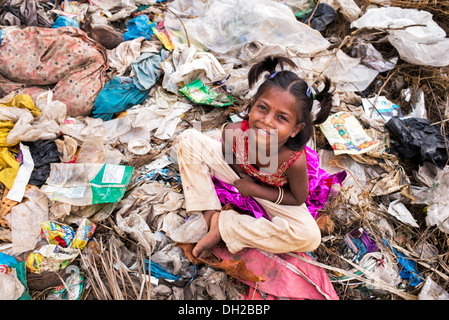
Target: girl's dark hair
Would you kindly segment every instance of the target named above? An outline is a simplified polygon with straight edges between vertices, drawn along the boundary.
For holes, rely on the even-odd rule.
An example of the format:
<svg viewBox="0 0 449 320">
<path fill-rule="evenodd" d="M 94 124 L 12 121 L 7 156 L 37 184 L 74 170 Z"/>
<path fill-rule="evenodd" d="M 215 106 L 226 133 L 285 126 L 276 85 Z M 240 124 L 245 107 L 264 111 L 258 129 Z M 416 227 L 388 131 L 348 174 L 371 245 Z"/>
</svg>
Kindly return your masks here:
<svg viewBox="0 0 449 320">
<path fill-rule="evenodd" d="M 284 70 L 284 67 L 289 66 L 293 69 L 297 67 L 295 63 L 289 58 L 278 56 L 273 57 L 268 57 L 253 66 L 250 70 L 248 74 L 249 87 L 251 88 L 256 84 L 260 77 L 264 72 L 268 72 L 265 80 L 259 87 L 247 108 L 248 113 L 254 102 L 269 88 L 277 87 L 291 93 L 296 99 L 298 111 L 298 123 L 304 122 L 305 126 L 295 137 L 288 140 L 286 146 L 294 150 L 301 150 L 306 144 L 313 134 L 313 125 L 321 124 L 326 120 L 330 113 L 332 105 L 332 98 L 333 92 L 330 91 L 331 83 L 329 77 L 323 77 L 324 89 L 318 92 L 315 88 L 315 95 L 309 88 L 308 84 L 295 73 L 292 71 Z M 320 102 L 320 109 L 314 121 L 312 121 L 312 109 L 314 98 Z M 248 120 L 248 114 L 243 118 Z M 278 65 L 280 70 L 276 72 Z"/>
</svg>

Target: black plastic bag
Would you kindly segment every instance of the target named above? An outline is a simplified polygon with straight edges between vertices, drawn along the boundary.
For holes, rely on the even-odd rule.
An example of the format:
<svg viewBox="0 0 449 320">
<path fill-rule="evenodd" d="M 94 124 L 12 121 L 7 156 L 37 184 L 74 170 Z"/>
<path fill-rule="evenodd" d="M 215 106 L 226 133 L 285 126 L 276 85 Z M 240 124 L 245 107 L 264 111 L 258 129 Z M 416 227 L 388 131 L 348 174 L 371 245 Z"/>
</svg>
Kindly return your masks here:
<svg viewBox="0 0 449 320">
<path fill-rule="evenodd" d="M 428 120 L 420 118 L 414 118 L 400 119 L 397 117 L 392 117 L 385 125 L 391 134 L 391 148 L 397 152 L 399 157 L 406 159 L 413 159 L 420 163 L 426 162 L 430 162 L 440 167 L 444 166 L 448 160 L 448 151 L 446 147 L 445 139 L 440 131 L 440 126 L 436 125 L 431 125 Z"/>
<path fill-rule="evenodd" d="M 60 154 L 54 141 L 56 139 L 51 139 L 49 140 L 41 140 L 27 143 L 28 147 L 29 145 L 31 155 L 34 162 L 34 168 L 29 181 L 30 184 L 40 187 L 45 183 L 50 173 L 50 167 L 51 163 L 60 163 Z"/>
<path fill-rule="evenodd" d="M 334 21 L 337 16 L 336 11 L 329 5 L 325 3 L 319 3 L 315 10 L 313 10 L 302 19 L 301 22 L 308 24 L 310 18 L 310 27 L 318 31 L 323 31 L 330 23 Z"/>
</svg>

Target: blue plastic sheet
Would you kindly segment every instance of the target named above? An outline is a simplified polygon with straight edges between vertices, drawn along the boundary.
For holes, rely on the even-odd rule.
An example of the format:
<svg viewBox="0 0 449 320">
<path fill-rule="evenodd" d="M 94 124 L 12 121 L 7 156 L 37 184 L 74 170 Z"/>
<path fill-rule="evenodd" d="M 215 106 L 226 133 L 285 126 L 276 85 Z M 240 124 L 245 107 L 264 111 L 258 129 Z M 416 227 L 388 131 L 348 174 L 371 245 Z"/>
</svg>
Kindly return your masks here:
<svg viewBox="0 0 449 320">
<path fill-rule="evenodd" d="M 5 265 L 10 266 L 17 263 L 17 261 L 13 256 L 6 254 L 0 252 L 0 265 Z"/>
<path fill-rule="evenodd" d="M 135 18 L 128 21 L 126 26 L 127 32 L 123 36 L 125 41 L 132 40 L 141 37 L 145 37 L 145 39 L 150 40 L 153 34 L 152 27 L 157 28 L 157 24 L 154 22 L 150 23 L 148 15 L 140 15 Z"/>
<path fill-rule="evenodd" d="M 408 280 L 410 285 L 412 286 L 416 286 L 423 281 L 420 275 L 417 270 L 416 266 L 417 266 L 416 262 L 406 257 L 403 253 L 399 252 L 399 253 L 393 248 L 391 247 L 385 239 L 383 239 L 383 242 L 395 253 L 398 258 L 398 262 L 401 266 L 401 270 L 400 275 L 402 279 L 404 279 Z"/>
<path fill-rule="evenodd" d="M 152 276 L 158 279 L 161 277 L 168 280 L 172 280 L 175 281 L 179 279 L 179 276 L 176 276 L 170 273 L 157 264 L 152 261 L 150 264 L 148 259 L 145 259 L 145 269 L 148 271 L 149 266 L 151 266 L 150 271 L 151 276 Z"/>
<path fill-rule="evenodd" d="M 70 17 L 64 16 L 58 16 L 58 17 L 55 21 L 52 27 L 55 28 L 71 26 L 79 28 L 79 26 L 78 22 L 74 19 Z"/>
<path fill-rule="evenodd" d="M 134 83 L 132 78 L 123 76 L 114 76 L 105 86 L 98 95 L 95 101 L 92 112 L 92 117 L 96 118 L 100 118 L 106 121 L 111 120 L 115 113 L 123 112 L 135 105 L 140 104 L 146 99 L 149 93 L 149 90 L 142 91 L 137 88 Z"/>
</svg>

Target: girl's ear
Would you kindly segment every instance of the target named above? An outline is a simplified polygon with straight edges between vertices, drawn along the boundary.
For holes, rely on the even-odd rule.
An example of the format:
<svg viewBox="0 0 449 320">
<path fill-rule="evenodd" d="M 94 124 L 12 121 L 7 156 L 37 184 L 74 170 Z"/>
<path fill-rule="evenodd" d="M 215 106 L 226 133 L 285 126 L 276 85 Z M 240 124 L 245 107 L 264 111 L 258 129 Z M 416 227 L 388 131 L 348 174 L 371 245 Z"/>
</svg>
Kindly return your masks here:
<svg viewBox="0 0 449 320">
<path fill-rule="evenodd" d="M 304 128 L 305 124 L 304 122 L 300 122 L 302 123 L 298 123 L 293 130 L 290 136 L 292 138 L 293 138 Z"/>
</svg>

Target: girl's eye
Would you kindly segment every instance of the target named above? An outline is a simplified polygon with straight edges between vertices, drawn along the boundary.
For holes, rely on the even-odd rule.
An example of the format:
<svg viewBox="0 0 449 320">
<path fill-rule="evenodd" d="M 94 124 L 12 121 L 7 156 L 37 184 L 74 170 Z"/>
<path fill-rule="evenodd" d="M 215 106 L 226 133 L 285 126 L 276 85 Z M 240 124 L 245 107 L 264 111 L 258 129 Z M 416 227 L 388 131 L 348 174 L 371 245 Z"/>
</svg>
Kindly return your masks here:
<svg viewBox="0 0 449 320">
<path fill-rule="evenodd" d="M 287 118 L 281 115 L 279 115 L 278 118 L 283 121 L 287 121 Z"/>
<path fill-rule="evenodd" d="M 268 109 L 266 107 L 262 105 L 258 105 L 258 106 L 260 109 L 265 111 L 266 110 Z"/>
</svg>

